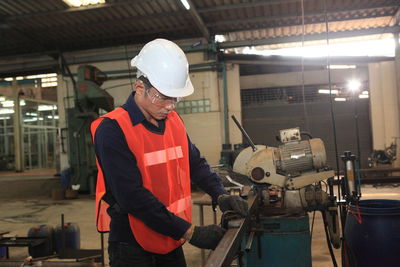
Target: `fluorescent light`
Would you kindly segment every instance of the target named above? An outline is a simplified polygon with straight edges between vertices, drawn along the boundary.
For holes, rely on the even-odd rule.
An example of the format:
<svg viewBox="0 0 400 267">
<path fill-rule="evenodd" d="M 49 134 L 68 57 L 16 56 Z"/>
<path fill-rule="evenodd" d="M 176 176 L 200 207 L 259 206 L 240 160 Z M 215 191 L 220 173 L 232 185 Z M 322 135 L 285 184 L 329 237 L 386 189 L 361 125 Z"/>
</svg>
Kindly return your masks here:
<svg viewBox="0 0 400 267">
<path fill-rule="evenodd" d="M 190 6 L 187 0 L 180 0 L 181 2 L 188 11 L 190 8 Z"/>
<path fill-rule="evenodd" d="M 361 82 L 358 80 L 350 80 L 348 83 L 348 87 L 350 91 L 355 92 L 359 90 L 361 86 Z"/>
<path fill-rule="evenodd" d="M 32 75 L 25 77 L 28 79 L 46 78 L 51 77 L 56 77 L 57 75 L 57 73 L 49 73 L 45 74 L 42 74 Z"/>
<path fill-rule="evenodd" d="M 8 77 L 3 80 L 7 81 L 13 81 L 13 77 Z"/>
<path fill-rule="evenodd" d="M 23 100 L 20 100 L 20 104 L 21 106 L 25 106 L 26 104 L 25 100 L 21 99 Z"/>
<path fill-rule="evenodd" d="M 215 35 L 215 41 L 218 42 L 224 42 L 226 39 L 224 35 Z"/>
<path fill-rule="evenodd" d="M 365 95 L 369 95 L 369 92 L 367 91 L 362 91 L 362 94 Z"/>
<path fill-rule="evenodd" d="M 338 90 L 334 89 L 331 90 L 327 89 L 320 89 L 319 88 L 318 93 L 323 94 L 338 94 Z"/>
<path fill-rule="evenodd" d="M 8 109 L 0 108 L 0 114 L 13 114 L 14 112 L 14 110 L 12 109 Z"/>
<path fill-rule="evenodd" d="M 41 86 L 42 87 L 54 87 L 58 85 L 58 83 L 56 82 L 44 82 L 46 83 L 42 83 Z"/>
<path fill-rule="evenodd" d="M 5 97 L 0 97 L 0 102 L 1 102 L 5 101 Z"/>
<path fill-rule="evenodd" d="M 8 101 L 4 101 L 1 103 L 3 107 L 13 107 L 14 105 L 14 101 L 10 100 L 6 100 Z"/>
<path fill-rule="evenodd" d="M 57 106 L 53 105 L 39 105 L 38 107 L 38 111 L 46 111 L 53 110 L 57 110 Z"/>
<path fill-rule="evenodd" d="M 337 97 L 333 100 L 341 102 L 346 101 L 346 98 Z"/>
<path fill-rule="evenodd" d="M 365 94 L 361 94 L 360 93 L 359 98 L 369 98 L 369 95 Z"/>
<path fill-rule="evenodd" d="M 0 117 L 0 119 L 10 119 L 10 117 L 8 116 L 4 116 L 6 117 Z"/>
<path fill-rule="evenodd" d="M 54 119 L 59 119 L 59 117 L 60 116 L 56 115 L 55 114 Z M 46 118 L 53 119 L 53 116 L 49 115 L 50 116 L 46 116 L 48 117 Z"/>
<path fill-rule="evenodd" d="M 104 4 L 105 2 L 105 0 L 63 0 L 65 3 L 72 7 L 88 6 L 89 5 Z"/>
<path fill-rule="evenodd" d="M 50 77 L 46 78 L 42 78 L 41 81 L 43 83 L 49 82 L 53 82 L 57 81 L 57 77 Z"/>
<path fill-rule="evenodd" d="M 356 65 L 330 65 L 328 66 L 327 67 L 327 68 L 332 69 L 355 69 L 356 67 Z"/>
<path fill-rule="evenodd" d="M 29 118 L 27 119 L 22 120 L 25 122 L 31 122 L 36 121 L 39 119 L 37 118 Z"/>
</svg>

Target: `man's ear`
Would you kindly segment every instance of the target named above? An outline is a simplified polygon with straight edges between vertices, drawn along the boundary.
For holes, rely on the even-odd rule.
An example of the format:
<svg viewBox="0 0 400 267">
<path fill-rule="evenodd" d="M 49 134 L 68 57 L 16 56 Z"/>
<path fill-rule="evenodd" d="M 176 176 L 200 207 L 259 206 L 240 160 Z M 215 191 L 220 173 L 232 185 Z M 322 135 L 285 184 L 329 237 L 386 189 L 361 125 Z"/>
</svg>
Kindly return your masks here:
<svg viewBox="0 0 400 267">
<path fill-rule="evenodd" d="M 141 80 L 137 80 L 134 84 L 134 86 L 136 94 L 140 95 L 144 95 L 145 89 L 144 84 Z"/>
</svg>

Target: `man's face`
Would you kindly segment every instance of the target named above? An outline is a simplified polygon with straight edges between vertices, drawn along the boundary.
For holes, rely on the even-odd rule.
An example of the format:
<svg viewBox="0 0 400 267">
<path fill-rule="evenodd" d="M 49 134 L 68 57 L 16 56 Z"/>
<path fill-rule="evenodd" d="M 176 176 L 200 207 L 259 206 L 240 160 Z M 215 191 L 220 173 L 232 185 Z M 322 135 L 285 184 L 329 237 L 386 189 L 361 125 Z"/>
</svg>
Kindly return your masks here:
<svg viewBox="0 0 400 267">
<path fill-rule="evenodd" d="M 157 120 L 161 120 L 166 118 L 169 113 L 174 109 L 176 104 L 179 100 L 179 98 L 168 97 L 162 94 L 152 86 L 144 83 L 140 81 L 143 86 L 141 89 L 142 95 L 143 97 L 141 103 L 141 108 L 146 112 L 153 118 Z"/>
</svg>

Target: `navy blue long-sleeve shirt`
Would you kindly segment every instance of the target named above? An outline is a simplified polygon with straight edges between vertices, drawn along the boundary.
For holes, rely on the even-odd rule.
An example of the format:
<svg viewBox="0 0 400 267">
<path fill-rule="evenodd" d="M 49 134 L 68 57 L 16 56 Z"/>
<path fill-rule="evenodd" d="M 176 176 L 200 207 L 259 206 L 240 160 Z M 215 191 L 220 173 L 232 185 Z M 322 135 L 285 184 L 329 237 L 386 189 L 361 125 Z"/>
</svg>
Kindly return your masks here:
<svg viewBox="0 0 400 267">
<path fill-rule="evenodd" d="M 157 199 L 150 191 L 143 187 L 141 174 L 136 161 L 135 157 L 128 147 L 125 137 L 117 122 L 107 118 L 100 123 L 95 134 L 95 149 L 97 157 L 105 178 L 107 191 L 111 193 L 114 199 L 119 206 L 119 210 L 109 207 L 108 212 L 111 218 L 109 241 L 114 242 L 125 242 L 130 243 L 135 241 L 129 225 L 128 212 L 142 221 L 149 227 L 155 231 L 164 235 L 169 236 L 177 240 L 181 238 L 190 226 L 190 223 L 168 211 L 164 204 Z M 220 179 L 216 173 L 212 172 L 206 160 L 200 156 L 200 152 L 188 137 L 190 173 L 191 181 L 207 193 L 215 200 L 219 194 L 226 193 Z M 122 107 L 127 111 L 131 119 L 132 125 L 143 124 L 147 130 L 159 134 L 163 134 L 168 119 L 158 121 L 158 127 L 148 122 L 134 100 L 134 93 L 129 96 L 126 102 Z"/>
</svg>

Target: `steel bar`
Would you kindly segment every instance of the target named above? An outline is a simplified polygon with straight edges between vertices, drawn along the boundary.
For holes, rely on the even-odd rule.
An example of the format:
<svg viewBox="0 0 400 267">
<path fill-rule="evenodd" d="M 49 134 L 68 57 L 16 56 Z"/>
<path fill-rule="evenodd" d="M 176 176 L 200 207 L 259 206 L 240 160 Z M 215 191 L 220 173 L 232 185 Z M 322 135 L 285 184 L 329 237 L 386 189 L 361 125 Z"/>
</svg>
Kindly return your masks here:
<svg viewBox="0 0 400 267">
<path fill-rule="evenodd" d="M 240 219 L 240 224 L 238 228 L 231 228 L 227 230 L 224 236 L 221 240 L 219 244 L 214 251 L 212 251 L 204 267 L 212 267 L 229 266 L 233 260 L 240 246 L 242 239 L 246 232 L 249 226 L 251 217 L 254 213 L 258 207 L 258 194 L 248 196 L 249 212 L 247 217 Z"/>
</svg>

